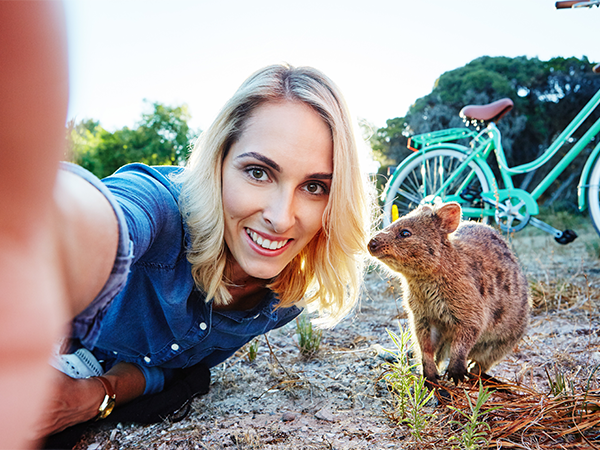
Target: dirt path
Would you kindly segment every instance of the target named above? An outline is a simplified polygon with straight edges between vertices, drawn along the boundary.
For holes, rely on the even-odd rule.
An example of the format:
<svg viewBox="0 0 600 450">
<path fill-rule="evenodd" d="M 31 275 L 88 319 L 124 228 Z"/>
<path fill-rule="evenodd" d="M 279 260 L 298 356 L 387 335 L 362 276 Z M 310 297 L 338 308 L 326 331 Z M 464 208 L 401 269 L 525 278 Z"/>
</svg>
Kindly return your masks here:
<svg viewBox="0 0 600 450">
<path fill-rule="evenodd" d="M 366 278 L 367 290 L 355 315 L 345 320 L 333 330 L 325 330 L 321 347 L 316 357 L 308 360 L 301 356 L 296 344 L 295 323 L 270 333 L 267 339 L 261 337 L 256 361 L 250 362 L 243 351 L 213 370 L 210 394 L 194 401 L 191 412 L 184 421 L 149 426 L 117 425 L 88 436 L 75 448 L 82 450 L 138 448 L 169 449 L 357 449 L 421 448 L 412 441 L 406 426 L 399 426 L 388 418 L 390 396 L 381 377 L 385 367 L 379 348 L 393 346 L 386 329 L 398 332 L 398 323 L 404 323 L 397 284 L 372 271 Z M 492 370 L 492 375 L 545 392 L 548 388 L 547 372 L 557 371 L 577 385 L 588 378 L 593 368 L 600 363 L 600 267 L 597 248 L 598 237 L 590 231 L 569 247 L 560 247 L 546 236 L 519 236 L 519 255 L 529 275 L 539 305 L 533 318 L 528 334 L 516 352 L 508 357 Z M 597 374 L 592 381 L 596 389 L 600 388 Z M 440 443 L 445 442 L 446 436 L 437 436 Z"/>
</svg>

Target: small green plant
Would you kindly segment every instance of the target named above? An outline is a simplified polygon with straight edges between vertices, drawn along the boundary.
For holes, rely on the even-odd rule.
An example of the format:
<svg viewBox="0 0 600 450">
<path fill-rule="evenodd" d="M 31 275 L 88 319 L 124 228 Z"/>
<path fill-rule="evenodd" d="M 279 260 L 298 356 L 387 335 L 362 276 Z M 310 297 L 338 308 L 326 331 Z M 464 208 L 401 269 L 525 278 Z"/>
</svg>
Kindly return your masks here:
<svg viewBox="0 0 600 450">
<path fill-rule="evenodd" d="M 247 349 L 247 357 L 249 362 L 254 362 L 256 358 L 258 349 L 259 347 L 259 339 L 255 338 L 248 344 Z"/>
<path fill-rule="evenodd" d="M 422 441 L 422 433 L 428 424 L 430 419 L 433 415 L 425 412 L 425 407 L 435 394 L 426 387 L 424 377 L 416 373 L 417 364 L 411 364 L 409 355 L 412 354 L 412 344 L 410 332 L 402 328 L 399 335 L 387 329 L 387 331 L 396 348 L 390 352 L 394 358 L 394 362 L 387 362 L 388 370 L 384 376 L 394 400 L 394 419 L 401 423 L 405 423 L 410 429 L 411 434 L 415 440 Z"/>
<path fill-rule="evenodd" d="M 410 408 L 408 416 L 403 420 L 408 426 L 414 439 L 418 441 L 422 441 L 422 433 L 428 424 L 430 418 L 434 415 L 425 412 L 425 407 L 432 398 L 434 394 L 434 390 L 429 390 L 425 385 L 425 379 L 421 376 L 413 378 L 412 388 L 409 397 Z"/>
<path fill-rule="evenodd" d="M 301 354 L 306 357 L 312 357 L 318 350 L 320 346 L 322 338 L 322 330 L 313 329 L 312 323 L 311 322 L 307 315 L 303 314 L 296 318 L 298 342 Z"/>
<path fill-rule="evenodd" d="M 489 442 L 486 436 L 490 435 L 491 430 L 490 426 L 481 420 L 482 415 L 501 408 L 498 407 L 487 408 L 486 411 L 482 411 L 482 407 L 491 395 L 487 388 L 484 389 L 480 380 L 478 396 L 475 405 L 466 391 L 465 394 L 469 407 L 469 411 L 463 411 L 450 405 L 449 408 L 465 417 L 467 421 L 463 426 L 461 422 L 457 421 L 451 421 L 450 423 L 462 427 L 462 432 L 459 437 L 453 435 L 449 440 L 458 440 L 460 447 L 465 450 L 473 450 L 482 447 L 487 447 Z"/>
<path fill-rule="evenodd" d="M 395 361 L 386 363 L 388 370 L 384 376 L 384 378 L 388 385 L 388 387 L 393 396 L 395 404 L 395 415 L 399 421 L 403 421 L 407 417 L 409 410 L 409 398 L 411 388 L 415 380 L 416 364 L 411 364 L 408 356 L 412 346 L 410 333 L 401 328 L 401 331 L 399 335 L 387 329 L 387 331 L 395 346 L 396 350 L 387 350 L 392 356 Z"/>
<path fill-rule="evenodd" d="M 567 394 L 567 389 L 569 386 L 574 396 L 575 392 L 573 383 L 567 379 L 566 379 L 564 375 L 557 370 L 556 365 L 554 368 L 554 376 L 553 378 L 546 367 L 545 370 L 547 376 L 551 394 L 556 397 L 562 394 Z"/>
</svg>

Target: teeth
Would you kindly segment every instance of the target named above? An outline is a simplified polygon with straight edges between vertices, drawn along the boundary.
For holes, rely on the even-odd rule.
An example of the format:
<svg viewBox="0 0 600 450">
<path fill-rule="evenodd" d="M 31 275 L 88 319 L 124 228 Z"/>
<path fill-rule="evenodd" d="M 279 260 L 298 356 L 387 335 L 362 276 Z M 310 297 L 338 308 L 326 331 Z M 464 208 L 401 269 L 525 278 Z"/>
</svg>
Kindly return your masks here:
<svg viewBox="0 0 600 450">
<path fill-rule="evenodd" d="M 263 248 L 267 249 L 274 250 L 278 249 L 284 246 L 289 240 L 279 241 L 271 241 L 267 239 L 264 239 L 256 233 L 250 230 L 247 230 L 247 234 L 251 237 L 254 242 Z"/>
</svg>

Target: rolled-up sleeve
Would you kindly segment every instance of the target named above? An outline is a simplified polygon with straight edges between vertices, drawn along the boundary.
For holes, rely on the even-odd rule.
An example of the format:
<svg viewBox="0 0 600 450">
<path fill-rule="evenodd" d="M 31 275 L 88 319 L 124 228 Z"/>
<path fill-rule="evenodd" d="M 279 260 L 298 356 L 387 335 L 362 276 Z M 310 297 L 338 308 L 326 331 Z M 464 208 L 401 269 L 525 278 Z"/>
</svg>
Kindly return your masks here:
<svg viewBox="0 0 600 450">
<path fill-rule="evenodd" d="M 155 393 L 160 392 L 164 389 L 165 381 L 165 375 L 163 369 L 159 367 L 146 367 L 136 364 L 136 365 L 145 377 L 146 382 L 145 389 L 143 395 L 151 394 Z"/>
</svg>

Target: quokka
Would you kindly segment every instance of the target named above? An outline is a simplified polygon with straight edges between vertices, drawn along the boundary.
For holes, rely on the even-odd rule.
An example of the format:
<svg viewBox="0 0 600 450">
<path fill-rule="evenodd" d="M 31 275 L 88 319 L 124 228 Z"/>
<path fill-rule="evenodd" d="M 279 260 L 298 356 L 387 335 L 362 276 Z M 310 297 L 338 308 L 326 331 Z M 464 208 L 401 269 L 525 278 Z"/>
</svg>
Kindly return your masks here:
<svg viewBox="0 0 600 450">
<path fill-rule="evenodd" d="M 368 246 L 370 254 L 401 275 L 404 306 L 408 313 L 412 335 L 418 345 L 423 371 L 428 387 L 436 385 L 439 378 L 438 367 L 448 358 L 447 375 L 457 384 L 467 376 L 470 370 L 483 375 L 496 363 L 514 348 L 525 333 L 529 320 L 530 300 L 527 280 L 516 257 L 500 234 L 490 226 L 473 222 L 461 222 L 460 204 L 452 202 L 433 206 L 422 206 L 399 219 L 373 237 Z"/>
</svg>

